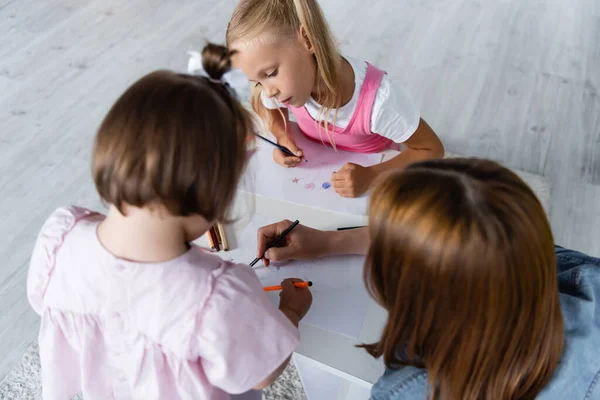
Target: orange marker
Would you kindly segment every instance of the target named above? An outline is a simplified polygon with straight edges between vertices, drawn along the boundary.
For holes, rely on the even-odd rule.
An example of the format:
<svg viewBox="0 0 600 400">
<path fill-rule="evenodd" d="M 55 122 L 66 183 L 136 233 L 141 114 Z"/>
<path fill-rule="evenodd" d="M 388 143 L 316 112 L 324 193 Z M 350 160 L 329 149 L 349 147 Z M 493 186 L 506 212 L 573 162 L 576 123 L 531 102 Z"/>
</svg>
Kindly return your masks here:
<svg viewBox="0 0 600 400">
<path fill-rule="evenodd" d="M 307 288 L 312 286 L 312 282 L 310 281 L 306 281 L 308 282 L 297 282 L 293 285 L 297 288 Z M 281 285 L 278 285 L 274 286 L 268 286 L 263 288 L 263 290 L 267 292 L 269 291 L 273 291 L 282 290 L 282 286 Z"/>
</svg>

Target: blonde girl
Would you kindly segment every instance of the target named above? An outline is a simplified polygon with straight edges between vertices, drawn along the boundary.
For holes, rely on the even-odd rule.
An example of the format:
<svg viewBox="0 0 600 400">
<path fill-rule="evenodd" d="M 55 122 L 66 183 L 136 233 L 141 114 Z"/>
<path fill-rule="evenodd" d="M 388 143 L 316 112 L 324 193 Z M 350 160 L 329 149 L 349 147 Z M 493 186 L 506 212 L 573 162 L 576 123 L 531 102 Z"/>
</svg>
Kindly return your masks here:
<svg viewBox="0 0 600 400">
<path fill-rule="evenodd" d="M 242 0 L 236 8 L 227 28 L 226 46 L 209 45 L 204 49 L 205 69 L 210 75 L 215 66 L 228 65 L 240 68 L 254 85 L 252 104 L 255 111 L 261 116 L 279 144 L 291 150 L 297 156 L 289 156 L 278 150 L 274 149 L 274 160 L 283 166 L 294 167 L 303 160 L 304 154 L 290 134 L 289 111 L 293 114 L 301 130 L 308 138 L 344 150 L 365 153 L 379 152 L 388 148 L 397 149 L 402 142 L 406 148 L 402 153 L 383 163 L 370 167 L 348 163 L 332 175 L 332 186 L 342 197 L 356 197 L 367 191 L 375 177 L 388 170 L 400 169 L 415 161 L 443 157 L 444 149 L 438 137 L 425 121 L 419 117 L 419 112 L 404 90 L 392 82 L 385 72 L 364 61 L 341 55 L 321 10 L 316 0 Z"/>
</svg>

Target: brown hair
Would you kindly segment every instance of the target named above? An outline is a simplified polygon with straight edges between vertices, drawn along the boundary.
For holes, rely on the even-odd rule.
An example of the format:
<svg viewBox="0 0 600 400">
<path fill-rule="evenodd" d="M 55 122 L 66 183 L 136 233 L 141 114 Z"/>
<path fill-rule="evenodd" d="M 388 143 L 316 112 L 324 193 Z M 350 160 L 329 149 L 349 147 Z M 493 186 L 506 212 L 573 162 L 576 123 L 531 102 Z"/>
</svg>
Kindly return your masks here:
<svg viewBox="0 0 600 400">
<path fill-rule="evenodd" d="M 167 71 L 156 71 L 145 76 L 131 86 L 114 104 L 103 121 L 96 136 L 93 158 L 93 174 L 96 187 L 102 199 L 115 206 L 122 212 L 123 203 L 139 207 L 155 204 L 162 204 L 174 215 L 186 216 L 198 213 L 208 220 L 223 219 L 233 198 L 246 161 L 246 138 L 252 128 L 249 114 L 229 93 L 223 85 L 205 79 Z"/>
<path fill-rule="evenodd" d="M 558 295 L 553 236 L 542 206 L 532 191 L 518 176 L 494 162 L 474 159 L 449 159 L 417 163 L 380 181 L 372 193 L 369 226 L 371 241 L 364 272 L 366 285 L 370 293 L 389 312 L 388 320 L 379 342 L 362 346 L 374 357 L 383 356 L 386 365 L 393 369 L 407 364 L 427 370 L 432 399 L 456 400 L 471 399 L 534 399 L 551 377 L 559 361 L 563 345 L 564 330 Z"/>
<path fill-rule="evenodd" d="M 242 43 L 269 40 L 273 38 L 284 39 L 297 39 L 298 34 L 302 31 L 315 49 L 315 55 L 317 74 L 325 85 L 322 92 L 322 97 L 318 99 L 321 106 L 318 120 L 323 119 L 325 123 L 325 130 L 329 136 L 328 120 L 331 113 L 335 109 L 334 121 L 342 101 L 341 81 L 339 73 L 339 52 L 329 26 L 317 1 L 313 0 L 241 0 L 236 7 L 227 28 L 226 37 L 226 47 L 210 44 L 206 46 L 203 52 L 203 67 L 210 74 L 210 66 L 225 53 L 229 57 L 236 52 L 235 47 Z M 270 114 L 261 101 L 262 87 L 258 84 L 254 84 L 251 103 L 253 109 L 264 121 L 268 130 L 271 126 Z M 334 145 L 333 137 L 329 137 L 330 141 Z"/>
</svg>

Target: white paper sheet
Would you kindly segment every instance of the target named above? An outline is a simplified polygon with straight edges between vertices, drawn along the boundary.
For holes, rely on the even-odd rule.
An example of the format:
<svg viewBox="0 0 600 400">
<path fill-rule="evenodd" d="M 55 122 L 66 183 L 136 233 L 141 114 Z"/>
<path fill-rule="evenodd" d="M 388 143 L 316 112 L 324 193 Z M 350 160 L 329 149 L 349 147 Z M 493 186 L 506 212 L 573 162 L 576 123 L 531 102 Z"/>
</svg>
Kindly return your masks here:
<svg viewBox="0 0 600 400">
<path fill-rule="evenodd" d="M 341 151 L 307 139 L 294 124 L 292 131 L 297 145 L 302 148 L 307 162 L 303 162 L 295 168 L 286 168 L 275 163 L 273 159 L 273 152 L 274 146 L 256 138 L 257 149 L 251 157 L 245 174 L 242 179 L 240 190 L 268 197 L 348 214 L 366 215 L 367 209 L 367 195 L 352 199 L 339 196 L 330 185 L 331 174 L 348 162 L 365 166 L 369 166 L 380 163 L 382 154 L 364 154 Z M 268 138 L 275 141 L 269 134 Z"/>
<path fill-rule="evenodd" d="M 287 278 L 297 278 L 313 282 L 311 289 L 313 296 L 312 306 L 302 322 L 336 333 L 357 339 L 361 329 L 369 297 L 364 286 L 362 275 L 364 256 L 337 256 L 305 261 L 292 261 L 270 266 L 266 269 L 260 261 L 254 269 L 264 286 L 277 285 Z M 249 263 L 255 258 L 257 245 L 257 231 L 261 227 L 278 221 L 271 218 L 255 215 L 243 232 L 239 240 L 239 246 L 236 250 L 229 253 L 229 259 L 236 262 Z M 269 292 L 268 296 L 274 304 L 279 304 L 279 292 Z"/>
</svg>

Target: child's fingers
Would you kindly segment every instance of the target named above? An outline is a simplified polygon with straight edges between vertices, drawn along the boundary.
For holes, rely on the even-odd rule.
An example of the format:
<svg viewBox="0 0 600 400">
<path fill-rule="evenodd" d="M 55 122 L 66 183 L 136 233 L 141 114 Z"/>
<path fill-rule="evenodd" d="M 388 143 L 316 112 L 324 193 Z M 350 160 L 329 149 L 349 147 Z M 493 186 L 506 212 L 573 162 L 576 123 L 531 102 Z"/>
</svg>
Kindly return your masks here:
<svg viewBox="0 0 600 400">
<path fill-rule="evenodd" d="M 334 187 L 335 192 L 342 197 L 348 198 L 352 198 L 355 197 L 354 194 L 354 192 L 352 188 L 344 187 Z"/>
<path fill-rule="evenodd" d="M 282 152 L 278 149 L 274 149 L 273 156 L 274 161 L 278 164 L 287 167 L 293 167 L 297 165 L 301 160 L 301 158 L 289 156 Z"/>
<path fill-rule="evenodd" d="M 303 152 L 301 148 L 297 147 L 296 143 L 292 140 L 288 138 L 286 138 L 281 140 L 277 143 L 285 147 L 293 153 L 299 157 L 303 157 Z"/>
<path fill-rule="evenodd" d="M 298 283 L 303 282 L 303 280 L 296 278 L 287 278 L 281 282 L 282 289 L 286 291 L 295 291 L 300 290 L 294 286 L 294 283 Z"/>
<path fill-rule="evenodd" d="M 332 180 L 331 184 L 336 191 L 339 189 L 347 189 L 352 187 L 352 185 L 350 181 L 343 179 L 341 179 L 336 180 Z"/>
<path fill-rule="evenodd" d="M 336 193 L 342 197 L 347 198 L 352 198 L 356 196 L 353 196 L 352 192 L 348 190 L 343 190 L 341 191 L 336 191 Z"/>
<path fill-rule="evenodd" d="M 350 173 L 347 169 L 346 171 L 336 172 L 335 171 L 332 175 L 332 183 L 336 181 L 344 181 L 348 179 L 350 175 Z"/>
<path fill-rule="evenodd" d="M 283 281 L 288 281 L 292 283 L 292 284 L 295 283 L 299 283 L 303 282 L 303 280 L 299 278 L 287 278 Z"/>
<path fill-rule="evenodd" d="M 285 166 L 285 157 L 284 153 L 283 153 L 277 149 L 274 149 L 273 154 L 273 158 L 276 163 L 280 165 Z"/>
<path fill-rule="evenodd" d="M 355 164 L 351 163 L 346 163 L 340 168 L 338 172 L 341 172 L 353 169 L 355 168 Z"/>
<path fill-rule="evenodd" d="M 302 157 L 303 155 L 303 150 L 297 147 L 295 144 L 292 143 L 287 146 L 287 147 L 292 153 L 299 157 Z"/>
<path fill-rule="evenodd" d="M 293 167 L 300 163 L 302 158 L 287 156 L 284 157 L 284 162 L 285 166 L 292 167 Z"/>
<path fill-rule="evenodd" d="M 282 294 L 285 293 L 291 292 L 295 292 L 296 290 L 295 285 L 294 287 L 292 279 L 289 278 L 284 280 L 281 283 L 282 290 Z"/>
<path fill-rule="evenodd" d="M 337 192 L 341 197 L 348 198 L 352 198 L 356 197 L 351 193 L 353 192 L 348 191 L 344 191 L 342 192 Z"/>
</svg>

